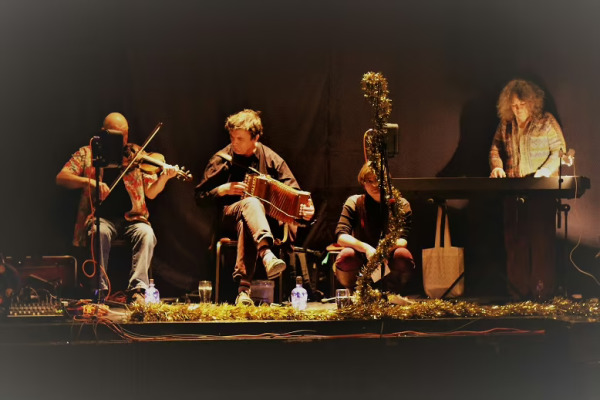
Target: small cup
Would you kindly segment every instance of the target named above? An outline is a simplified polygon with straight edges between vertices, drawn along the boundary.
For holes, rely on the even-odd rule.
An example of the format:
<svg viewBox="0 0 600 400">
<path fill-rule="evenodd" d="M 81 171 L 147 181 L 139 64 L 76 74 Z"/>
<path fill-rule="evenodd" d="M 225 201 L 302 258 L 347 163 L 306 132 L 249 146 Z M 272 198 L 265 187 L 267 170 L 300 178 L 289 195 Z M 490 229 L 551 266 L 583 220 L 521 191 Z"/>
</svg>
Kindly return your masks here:
<svg viewBox="0 0 600 400">
<path fill-rule="evenodd" d="M 274 281 L 270 280 L 251 280 L 250 296 L 256 305 L 265 304 L 270 304 L 274 302 Z"/>
<path fill-rule="evenodd" d="M 212 292 L 212 282 L 207 280 L 204 280 L 199 282 L 198 290 L 199 292 L 199 301 L 202 303 L 209 303 L 211 302 Z"/>
<path fill-rule="evenodd" d="M 341 309 L 352 304 L 351 298 L 350 295 L 350 290 L 348 289 L 337 289 L 336 292 L 336 299 L 337 309 Z"/>
</svg>

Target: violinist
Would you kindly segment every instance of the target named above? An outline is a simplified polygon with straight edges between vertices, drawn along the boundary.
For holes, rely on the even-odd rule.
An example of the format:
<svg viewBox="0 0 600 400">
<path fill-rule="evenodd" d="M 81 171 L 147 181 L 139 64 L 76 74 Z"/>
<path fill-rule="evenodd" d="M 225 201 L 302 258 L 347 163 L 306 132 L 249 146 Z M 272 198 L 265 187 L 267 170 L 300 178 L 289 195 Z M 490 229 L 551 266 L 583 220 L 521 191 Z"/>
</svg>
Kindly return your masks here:
<svg viewBox="0 0 600 400">
<path fill-rule="evenodd" d="M 130 243 L 132 250 L 132 260 L 131 271 L 126 294 L 129 301 L 143 299 L 143 294 L 149 283 L 148 272 L 156 243 L 154 232 L 148 220 L 149 215 L 145 198 L 154 199 L 165 187 L 167 181 L 177 175 L 178 168 L 163 163 L 162 173 L 145 171 L 141 168 L 130 167 L 114 187 L 110 190 L 112 184 L 122 174 L 119 168 L 101 168 L 99 188 L 96 187 L 96 169 L 92 163 L 92 151 L 89 145 L 80 148 L 63 167 L 56 177 L 56 184 L 71 189 L 83 189 L 76 222 L 73 244 L 79 247 L 89 245 L 92 233 L 97 229 L 94 223 L 96 214 L 100 219 L 100 252 L 97 256 L 98 263 L 106 270 L 112 241 L 118 238 L 126 239 Z M 118 131 L 123 134 L 123 145 L 128 147 L 128 122 L 122 114 L 114 112 L 104 118 L 103 129 Z M 106 277 L 98 271 L 101 275 L 99 293 L 100 299 L 107 294 L 109 289 Z M 100 189 L 101 205 L 95 211 L 90 200 L 94 198 L 96 189 Z"/>
</svg>

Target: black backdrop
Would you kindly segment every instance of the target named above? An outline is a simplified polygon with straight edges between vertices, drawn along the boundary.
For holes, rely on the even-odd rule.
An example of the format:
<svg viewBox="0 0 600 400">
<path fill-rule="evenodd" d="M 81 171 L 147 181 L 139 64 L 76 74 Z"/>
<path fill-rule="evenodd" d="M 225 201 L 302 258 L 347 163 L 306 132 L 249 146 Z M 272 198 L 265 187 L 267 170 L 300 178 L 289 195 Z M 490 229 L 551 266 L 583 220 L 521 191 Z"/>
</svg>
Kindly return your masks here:
<svg viewBox="0 0 600 400">
<path fill-rule="evenodd" d="M 320 219 L 313 232 L 304 232 L 304 245 L 321 249 L 333 239 L 333 226 L 345 196 L 358 190 L 355 177 L 362 161 L 362 135 L 369 127 L 370 111 L 360 92 L 360 79 L 366 71 L 380 71 L 388 79 L 393 108 L 391 122 L 399 123 L 399 154 L 389 161 L 395 177 L 488 176 L 487 153 L 497 122 L 494 105 L 500 89 L 513 76 L 533 79 L 548 92 L 548 106 L 563 125 L 568 147 L 576 149 L 577 174 L 591 177 L 593 186 L 600 167 L 594 160 L 598 151 L 598 128 L 600 51 L 598 47 L 600 6 L 596 1 L 366 1 L 158 1 L 77 1 L 5 0 L 0 3 L 0 152 L 1 156 L 0 251 L 7 255 L 69 254 L 78 194 L 56 187 L 53 179 L 71 153 L 93 136 L 107 113 L 120 110 L 130 121 L 130 141 L 141 143 L 160 120 L 165 124 L 148 149 L 163 153 L 169 163 L 187 166 L 196 178 L 193 184 L 171 181 L 164 192 L 150 203 L 151 219 L 159 242 L 155 258 L 155 271 L 166 284 L 183 291 L 193 288 L 198 279 L 210 276 L 206 247 L 210 237 L 210 215 L 194 206 L 193 189 L 210 155 L 227 143 L 229 137 L 223 128 L 225 117 L 246 107 L 263 111 L 264 141 L 286 159 L 303 188 L 313 192 Z M 570 242 L 582 240 L 580 266 L 595 273 L 600 265 L 593 256 L 599 246 L 599 193 L 594 187 L 572 206 L 569 222 Z M 451 207 L 456 210 L 456 240 L 473 254 L 502 246 L 495 231 L 497 212 L 481 206 L 483 218 L 466 217 L 459 201 Z M 415 255 L 433 242 L 434 207 L 415 204 L 417 226 L 410 242 Z M 479 244 L 466 225 L 478 226 L 476 236 L 492 239 L 492 244 Z"/>
</svg>

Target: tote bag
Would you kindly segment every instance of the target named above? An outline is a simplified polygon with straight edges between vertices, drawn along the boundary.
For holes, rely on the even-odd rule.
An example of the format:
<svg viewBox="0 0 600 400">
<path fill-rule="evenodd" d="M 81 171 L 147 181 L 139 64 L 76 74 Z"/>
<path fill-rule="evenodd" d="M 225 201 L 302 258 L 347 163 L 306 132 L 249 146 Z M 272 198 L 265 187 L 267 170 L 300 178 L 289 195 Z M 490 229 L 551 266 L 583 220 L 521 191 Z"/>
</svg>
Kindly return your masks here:
<svg viewBox="0 0 600 400">
<path fill-rule="evenodd" d="M 464 281 L 463 277 L 464 267 L 464 248 L 451 247 L 451 240 L 447 212 L 445 216 L 444 245 L 440 247 L 441 222 L 443 210 L 441 206 L 438 206 L 435 242 L 435 248 L 422 249 L 423 271 L 423 281 L 425 293 L 431 298 L 452 297 L 461 296 L 464 292 Z M 444 295 L 452 286 L 452 288 L 444 297 Z"/>
</svg>

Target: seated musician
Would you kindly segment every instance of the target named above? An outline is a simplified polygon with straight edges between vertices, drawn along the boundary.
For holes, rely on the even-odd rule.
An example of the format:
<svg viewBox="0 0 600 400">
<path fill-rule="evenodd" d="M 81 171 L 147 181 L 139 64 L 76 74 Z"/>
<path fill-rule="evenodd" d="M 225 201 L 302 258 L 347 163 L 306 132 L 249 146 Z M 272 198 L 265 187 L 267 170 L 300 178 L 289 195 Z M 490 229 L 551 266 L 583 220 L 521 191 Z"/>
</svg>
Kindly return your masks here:
<svg viewBox="0 0 600 400">
<path fill-rule="evenodd" d="M 528 81 L 515 79 L 509 82 L 503 89 L 499 97 L 497 105 L 498 115 L 501 120 L 496 131 L 489 154 L 489 159 L 492 178 L 547 177 L 558 175 L 561 152 L 567 149 L 561 128 L 552 114 L 543 111 L 544 101 L 544 92 L 536 85 Z M 555 273 L 556 266 L 555 242 L 555 199 L 532 193 L 525 198 L 510 198 L 505 200 L 504 231 L 507 260 L 507 272 L 510 294 L 516 300 L 536 298 L 544 299 L 553 296 L 556 284 Z"/>
<path fill-rule="evenodd" d="M 352 289 L 355 285 L 361 268 L 376 251 L 376 247 L 382 234 L 387 216 L 380 204 L 380 189 L 374 170 L 370 167 L 369 163 L 365 163 L 358 174 L 358 181 L 363 187 L 366 194 L 350 196 L 344 204 L 335 233 L 338 245 L 343 247 L 335 262 L 335 276 L 344 287 Z M 411 254 L 407 247 L 407 238 L 411 225 L 411 211 L 410 204 L 405 198 L 400 197 L 401 209 L 405 212 L 405 223 L 402 233 L 388 259 L 388 266 L 391 272 L 382 279 L 383 290 L 401 294 L 406 288 L 415 271 L 415 265 Z"/>
<path fill-rule="evenodd" d="M 176 167 L 166 166 L 160 175 L 143 173 L 139 168 L 131 168 L 109 194 L 109 185 L 114 182 L 121 172 L 119 168 L 102 168 L 99 186 L 101 205 L 96 211 L 100 218 L 100 238 L 101 250 L 98 256 L 100 265 L 106 269 L 111 246 L 111 241 L 121 236 L 130 241 L 132 248 L 132 259 L 131 272 L 126 293 L 129 300 L 140 300 L 149 283 L 148 273 L 156 241 L 153 230 L 148 220 L 149 214 L 145 201 L 146 197 L 153 199 L 163 190 L 167 181 L 176 175 Z M 95 199 L 96 181 L 95 177 L 96 169 L 92 163 L 92 151 L 89 145 L 80 148 L 63 167 L 56 177 L 57 184 L 70 189 L 83 189 L 76 222 L 74 241 L 74 246 L 87 246 L 89 237 L 96 228 L 90 197 Z M 123 134 L 123 144 L 127 145 L 128 135 L 128 122 L 122 114 L 113 112 L 106 117 L 103 124 L 104 129 L 118 131 Z M 101 274 L 99 297 L 105 296 L 108 287 L 105 276 Z"/>
<path fill-rule="evenodd" d="M 240 198 L 248 189 L 244 179 L 247 172 L 254 169 L 275 179 L 295 189 L 299 189 L 299 185 L 285 161 L 271 149 L 258 141 L 264 133 L 259 112 L 246 109 L 227 118 L 225 126 L 229 133 L 231 143 L 211 157 L 201 181 L 195 189 L 197 203 L 202 206 L 208 201 L 216 203 L 221 214 L 222 231 L 235 233 L 237 240 L 237 257 L 233 277 L 239 285 L 236 304 L 253 305 L 249 294 L 251 281 L 254 275 L 257 259 L 262 260 L 268 279 L 273 279 L 279 276 L 286 267 L 285 262 L 275 256 L 271 249 L 274 243 L 274 237 L 262 202 L 255 197 Z M 301 209 L 302 219 L 309 220 L 314 216 L 314 207 L 311 203 Z"/>
</svg>

